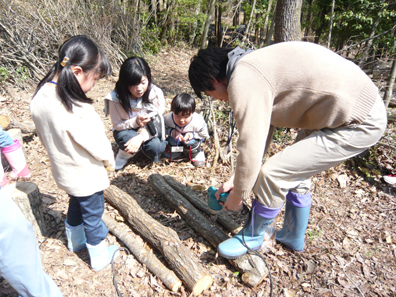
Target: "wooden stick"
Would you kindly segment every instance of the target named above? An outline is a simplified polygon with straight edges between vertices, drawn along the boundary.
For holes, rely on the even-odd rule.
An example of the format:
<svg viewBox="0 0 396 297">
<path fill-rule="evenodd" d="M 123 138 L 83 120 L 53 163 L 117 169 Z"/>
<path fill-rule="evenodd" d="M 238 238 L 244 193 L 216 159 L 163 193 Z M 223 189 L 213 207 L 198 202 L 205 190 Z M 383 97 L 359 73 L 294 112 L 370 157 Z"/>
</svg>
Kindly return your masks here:
<svg viewBox="0 0 396 297">
<path fill-rule="evenodd" d="M 194 259 L 190 252 L 179 239 L 178 235 L 173 229 L 163 226 L 146 213 L 139 205 L 133 197 L 113 185 L 104 191 L 106 200 L 124 216 L 135 231 L 160 251 L 171 266 L 172 269 L 187 287 L 194 295 L 198 295 L 203 291 L 209 288 L 213 282 L 213 278 L 205 273 L 202 266 Z"/>
<path fill-rule="evenodd" d="M 196 210 L 186 199 L 169 185 L 161 175 L 157 174 L 152 174 L 148 179 L 158 193 L 161 193 L 166 200 L 179 214 L 183 216 L 192 228 L 203 236 L 216 248 L 220 243 L 229 238 L 220 228 L 213 224 Z M 268 273 L 264 260 L 254 254 L 252 255 L 245 255 L 235 260 L 228 260 L 235 268 L 243 273 L 241 280 L 251 287 L 256 287 L 264 278 Z"/>
<path fill-rule="evenodd" d="M 102 219 L 105 223 L 111 233 L 113 234 L 126 245 L 139 262 L 143 264 L 167 286 L 171 291 L 176 292 L 180 289 L 182 283 L 177 277 L 174 272 L 170 270 L 153 254 L 148 251 L 145 247 L 143 242 L 141 238 L 131 231 L 128 227 L 118 224 L 115 220 L 105 213 L 102 217 Z"/>
</svg>

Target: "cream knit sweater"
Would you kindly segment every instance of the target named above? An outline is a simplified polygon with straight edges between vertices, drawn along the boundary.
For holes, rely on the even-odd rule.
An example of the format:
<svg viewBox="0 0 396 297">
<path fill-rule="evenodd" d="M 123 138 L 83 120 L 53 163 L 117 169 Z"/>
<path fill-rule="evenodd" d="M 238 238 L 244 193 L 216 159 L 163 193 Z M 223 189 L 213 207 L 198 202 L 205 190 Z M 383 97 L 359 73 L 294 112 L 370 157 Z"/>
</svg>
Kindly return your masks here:
<svg viewBox="0 0 396 297">
<path fill-rule="evenodd" d="M 104 166 L 115 167 L 114 157 L 110 142 L 106 136 L 103 123 L 91 104 L 83 103 L 79 103 L 80 107 L 74 105 L 72 114 L 67 111 L 56 93 L 56 89 L 52 85 L 46 84 L 41 88 L 33 99 L 30 105 L 31 114 L 38 134 L 40 139 L 47 151 L 51 165 L 52 174 L 59 188 L 74 196 L 89 196 L 108 187 L 109 183 L 107 172 Z"/>
<path fill-rule="evenodd" d="M 270 126 L 275 126 L 316 130 L 327 128 L 334 128 L 351 124 L 358 124 L 364 121 L 376 99 L 379 90 L 370 79 L 358 66 L 323 47 L 312 43 L 304 42 L 286 42 L 269 46 L 252 52 L 242 57 L 234 66 L 228 82 L 228 92 L 230 104 L 234 112 L 239 134 L 237 145 L 239 153 L 235 172 L 234 187 L 235 194 L 244 198 L 248 197 L 257 179 L 261 167 Z"/>
</svg>

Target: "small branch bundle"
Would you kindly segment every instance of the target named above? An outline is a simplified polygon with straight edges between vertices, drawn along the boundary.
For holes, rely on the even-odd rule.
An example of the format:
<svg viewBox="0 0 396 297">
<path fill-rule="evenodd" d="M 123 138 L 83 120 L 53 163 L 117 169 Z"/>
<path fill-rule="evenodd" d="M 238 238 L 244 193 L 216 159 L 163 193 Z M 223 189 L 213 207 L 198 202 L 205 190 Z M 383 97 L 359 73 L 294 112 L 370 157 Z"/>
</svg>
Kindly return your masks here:
<svg viewBox="0 0 396 297">
<path fill-rule="evenodd" d="M 104 191 L 106 201 L 108 202 L 119 211 L 121 215 L 125 217 L 134 230 L 146 240 L 161 252 L 173 270 L 186 286 L 194 295 L 198 295 L 204 290 L 208 289 L 213 284 L 213 278 L 205 273 L 202 267 L 193 257 L 189 251 L 179 239 L 177 233 L 173 230 L 160 224 L 145 212 L 132 197 L 112 184 L 109 188 Z"/>
<path fill-rule="evenodd" d="M 229 238 L 222 230 L 211 222 L 198 211 L 186 198 L 173 188 L 170 184 L 174 185 L 178 182 L 173 182 L 167 183 L 173 178 L 169 177 L 165 178 L 158 174 L 152 174 L 148 179 L 158 193 L 162 194 L 166 200 L 188 223 L 195 231 L 205 237 L 205 239 L 215 247 L 217 247 L 220 243 Z M 252 287 L 257 287 L 268 273 L 264 260 L 255 255 L 245 255 L 235 260 L 230 260 L 230 262 L 238 271 L 242 272 L 242 281 Z M 188 188 L 185 187 L 184 192 L 188 193 Z M 181 191 L 182 185 L 180 183 L 178 186 Z"/>
</svg>

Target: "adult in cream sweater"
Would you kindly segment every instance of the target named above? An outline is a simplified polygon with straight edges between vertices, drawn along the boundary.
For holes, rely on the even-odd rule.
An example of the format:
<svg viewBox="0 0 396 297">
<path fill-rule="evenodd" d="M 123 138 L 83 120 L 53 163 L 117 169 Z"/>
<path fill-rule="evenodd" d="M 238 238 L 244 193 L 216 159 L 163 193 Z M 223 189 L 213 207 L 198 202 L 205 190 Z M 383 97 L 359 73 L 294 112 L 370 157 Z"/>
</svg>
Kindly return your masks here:
<svg viewBox="0 0 396 297">
<path fill-rule="evenodd" d="M 257 249 L 261 246 L 266 228 L 278 214 L 282 206 L 286 202 L 285 218 L 283 228 L 276 236 L 277 241 L 296 251 L 302 251 L 304 247 L 304 236 L 307 226 L 311 202 L 310 185 L 312 176 L 362 152 L 376 143 L 384 132 L 387 121 L 386 111 L 377 88 L 367 75 L 357 66 L 328 49 L 312 43 L 302 42 L 286 42 L 273 45 L 257 50 L 211 48 L 199 51 L 193 58 L 189 70 L 189 79 L 194 90 L 199 97 L 204 93 L 220 100 L 229 101 L 234 113 L 239 135 L 237 146 L 239 153 L 234 174 L 218 189 L 217 196 L 222 192 L 231 191 L 223 207 L 236 211 L 241 208 L 243 199 L 248 197 L 253 189 L 256 198 L 252 206 L 251 219 L 245 231 L 245 240 L 249 248 Z M 294 144 L 270 158 L 263 164 L 263 157 L 272 137 L 272 133 L 275 126 L 301 129 Z M 219 254 L 227 258 L 238 258 L 247 252 L 247 248 L 242 239 L 243 235 L 239 234 L 219 245 Z"/>
</svg>

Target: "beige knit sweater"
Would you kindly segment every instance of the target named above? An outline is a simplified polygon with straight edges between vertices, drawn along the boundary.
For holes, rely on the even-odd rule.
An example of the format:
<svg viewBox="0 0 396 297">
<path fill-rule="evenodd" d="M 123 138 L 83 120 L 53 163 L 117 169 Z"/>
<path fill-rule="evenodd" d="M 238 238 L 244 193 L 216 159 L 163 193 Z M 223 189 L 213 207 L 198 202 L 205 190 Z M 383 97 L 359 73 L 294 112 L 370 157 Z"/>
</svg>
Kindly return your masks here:
<svg viewBox="0 0 396 297">
<path fill-rule="evenodd" d="M 237 146 L 239 153 L 235 172 L 234 187 L 235 194 L 244 198 L 248 197 L 257 179 L 262 163 L 266 143 L 270 126 L 274 126 L 315 130 L 326 128 L 334 128 L 351 124 L 359 124 L 366 118 L 378 94 L 378 89 L 370 79 L 358 66 L 327 49 L 316 44 L 305 42 L 285 42 L 260 49 L 246 55 L 237 62 L 228 82 L 228 92 L 230 104 L 235 114 L 236 123 L 239 131 Z"/>
<path fill-rule="evenodd" d="M 110 186 L 107 172 L 104 166 L 114 167 L 114 156 L 110 142 L 106 136 L 103 123 L 91 104 L 83 103 L 78 103 L 82 106 L 73 106 L 73 113 L 68 112 L 64 107 L 56 93 L 56 89 L 52 85 L 46 84 L 39 91 L 33 99 L 30 106 L 32 118 L 36 126 L 36 129 L 40 139 L 47 151 L 51 165 L 52 174 L 59 188 L 74 196 L 89 196 Z"/>
</svg>

